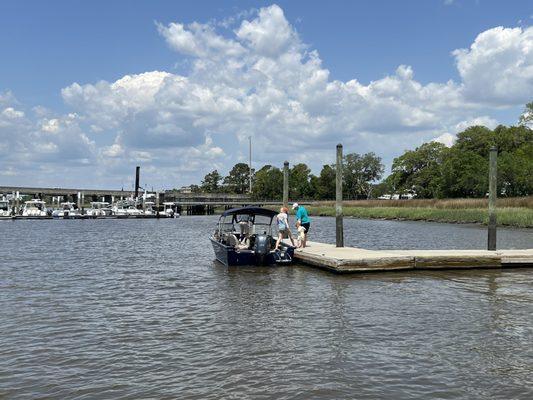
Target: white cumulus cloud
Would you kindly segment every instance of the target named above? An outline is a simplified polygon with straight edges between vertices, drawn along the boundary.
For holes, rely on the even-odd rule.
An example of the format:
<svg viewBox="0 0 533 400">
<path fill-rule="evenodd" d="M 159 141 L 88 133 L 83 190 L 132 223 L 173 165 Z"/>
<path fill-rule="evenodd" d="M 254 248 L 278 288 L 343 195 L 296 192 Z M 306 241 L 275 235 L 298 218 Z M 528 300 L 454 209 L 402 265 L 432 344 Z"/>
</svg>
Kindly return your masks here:
<svg viewBox="0 0 533 400">
<path fill-rule="evenodd" d="M 154 184 L 169 187 L 198 181 L 214 167 L 226 172 L 236 161 L 243 161 L 248 136 L 253 136 L 256 163 L 281 164 L 284 159 L 309 162 L 314 169 L 331 160 L 335 144 L 342 141 L 348 151 L 374 151 L 389 161 L 403 150 L 433 139 L 450 145 L 458 131 L 476 123 L 493 127 L 499 123 L 490 112 L 530 101 L 533 90 L 533 28 L 493 28 L 479 34 L 470 47 L 452 51 L 461 79 L 456 81 L 421 83 L 410 65 L 400 65 L 388 75 L 364 84 L 355 78 L 345 81 L 332 79 L 317 50 L 306 45 L 279 6 L 273 5 L 256 11 L 253 15 L 243 12 L 240 24 L 233 20 L 234 31 L 223 34 L 218 31 L 221 24 L 214 22 L 185 24 L 178 22 L 155 25 L 157 30 L 177 57 L 190 61 L 190 70 L 186 73 L 155 71 L 127 75 L 113 82 L 74 83 L 62 89 L 62 95 L 73 114 L 56 115 L 44 109 L 36 110 L 29 118 L 8 93 L 0 94 L 0 136 L 15 125 L 20 138 L 10 141 L 7 150 L 0 149 L 1 154 L 31 155 L 36 158 L 65 160 L 74 155 L 85 162 L 93 162 L 100 167 L 92 171 L 95 179 L 101 179 L 113 186 L 130 175 L 132 163 L 141 163 Z"/>
</svg>

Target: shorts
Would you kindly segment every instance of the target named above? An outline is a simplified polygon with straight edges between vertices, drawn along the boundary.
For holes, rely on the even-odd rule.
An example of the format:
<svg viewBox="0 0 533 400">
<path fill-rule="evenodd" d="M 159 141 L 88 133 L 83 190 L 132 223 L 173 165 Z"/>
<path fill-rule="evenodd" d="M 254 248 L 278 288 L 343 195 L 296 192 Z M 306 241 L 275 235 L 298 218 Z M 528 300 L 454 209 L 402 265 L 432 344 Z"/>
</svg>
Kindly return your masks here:
<svg viewBox="0 0 533 400">
<path fill-rule="evenodd" d="M 279 232 L 282 236 L 282 238 L 288 238 L 289 236 L 289 229 L 281 229 L 283 230 L 279 230 Z"/>
<path fill-rule="evenodd" d="M 301 225 L 305 230 L 306 235 L 309 231 L 310 227 L 310 222 L 306 222 L 308 223 L 302 223 Z"/>
</svg>

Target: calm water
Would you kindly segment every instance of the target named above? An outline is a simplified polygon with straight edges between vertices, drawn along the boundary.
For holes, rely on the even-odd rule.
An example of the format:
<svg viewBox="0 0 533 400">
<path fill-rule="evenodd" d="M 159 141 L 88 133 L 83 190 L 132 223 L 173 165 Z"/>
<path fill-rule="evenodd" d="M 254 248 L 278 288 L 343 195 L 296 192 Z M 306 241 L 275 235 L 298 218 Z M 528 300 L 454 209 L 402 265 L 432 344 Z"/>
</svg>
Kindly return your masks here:
<svg viewBox="0 0 533 400">
<path fill-rule="evenodd" d="M 1 247 L 0 276 L 0 398 L 51 398 L 310 399 L 436 399 L 533 399 L 533 269 L 495 271 L 401 272 L 340 276 L 302 266 L 267 268 L 227 268 L 215 263 L 207 236 L 217 217 L 185 217 L 175 220 L 20 221 L 0 221 Z M 345 220 L 348 244 L 371 248 L 484 248 L 486 239 L 485 229 L 473 226 L 406 222 Z M 499 230 L 500 247 L 533 247 L 533 230 Z M 333 219 L 314 218 L 311 237 L 330 241 L 334 240 Z"/>
</svg>

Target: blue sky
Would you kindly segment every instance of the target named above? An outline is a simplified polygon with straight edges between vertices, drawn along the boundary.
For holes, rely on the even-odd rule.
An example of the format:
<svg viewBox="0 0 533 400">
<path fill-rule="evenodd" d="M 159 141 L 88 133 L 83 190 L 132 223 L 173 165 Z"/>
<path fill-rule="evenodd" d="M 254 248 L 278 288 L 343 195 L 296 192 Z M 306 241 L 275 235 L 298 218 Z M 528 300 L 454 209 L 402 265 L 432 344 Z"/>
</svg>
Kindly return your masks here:
<svg viewBox="0 0 533 400">
<path fill-rule="evenodd" d="M 172 187 L 199 180 L 213 165 L 224 172 L 243 157 L 245 135 L 249 132 L 258 144 L 257 163 L 279 163 L 284 159 L 308 162 L 316 172 L 333 157 L 321 150 L 338 140 L 344 142 L 354 151 L 376 151 L 387 164 L 405 148 L 444 135 L 448 142 L 456 129 L 473 120 L 490 123 L 515 123 L 527 97 L 502 92 L 506 88 L 530 86 L 532 81 L 527 65 L 532 54 L 524 49 L 531 40 L 530 27 L 533 21 L 532 1 L 425 1 L 341 1 L 321 2 L 297 1 L 197 1 L 193 2 L 157 1 L 5 1 L 0 4 L 0 94 L 4 92 L 4 108 L 24 113 L 24 119 L 9 127 L 23 137 L 27 129 L 41 129 L 50 122 L 66 137 L 51 139 L 36 133 L 46 154 L 34 149 L 36 157 L 16 158 L 14 149 L 24 147 L 22 142 L 10 144 L 9 156 L 0 156 L 9 170 L 0 180 L 11 183 L 115 187 L 128 180 L 131 167 L 139 162 L 155 186 Z M 176 112 L 167 96 L 164 103 L 137 105 L 133 115 L 129 106 L 119 111 L 112 88 L 97 87 L 100 80 L 110 84 L 126 76 L 155 71 L 167 73 L 164 94 L 175 77 L 187 77 L 187 82 L 212 92 L 218 101 L 239 101 L 222 114 L 216 110 L 198 109 L 190 103 L 180 105 L 179 110 L 196 109 L 195 117 L 170 118 L 155 114 L 168 108 L 168 113 Z M 236 60 L 253 65 L 263 56 L 274 62 L 279 71 L 268 67 L 269 85 L 286 96 L 262 97 L 272 110 L 300 104 L 292 113 L 302 112 L 302 131 L 295 120 L 284 122 L 261 109 L 252 110 L 240 93 L 235 99 L 236 82 L 227 85 L 225 93 L 217 92 L 218 82 L 198 70 L 199 62 L 209 60 L 216 71 Z M 330 73 L 315 93 L 298 93 L 288 84 L 275 80 L 289 68 L 300 79 L 303 70 L 312 81 L 310 69 L 283 60 L 288 55 L 300 54 L 304 63 L 314 49 L 321 63 L 315 70 Z M 510 75 L 502 76 L 501 83 L 489 91 L 478 76 L 495 76 L 486 69 L 498 62 L 490 52 L 490 46 L 502 46 L 501 57 L 517 57 L 522 69 L 510 73 L 524 82 L 509 81 Z M 277 54 L 266 54 L 256 46 L 257 35 L 272 27 L 288 31 Z M 212 39 L 204 34 L 206 29 L 247 50 L 238 56 L 199 49 Z M 389 93 L 390 77 L 412 81 L 426 88 L 414 103 L 401 98 L 403 93 Z M 440 108 L 423 102 L 435 102 L 432 84 L 440 84 L 450 98 Z M 379 124 L 379 116 L 372 116 L 381 100 L 398 119 Z M 490 32 L 477 49 L 461 56 L 452 54 L 455 49 L 469 49 L 480 33 Z M 174 140 L 182 141 L 174 150 L 155 151 L 157 140 Z M 324 98 L 322 107 L 316 99 L 327 90 L 338 90 L 334 100 L 343 106 L 330 109 L 332 98 Z M 238 90 L 248 93 L 260 93 L 265 84 L 255 80 Z M 59 170 L 61 163 L 75 163 L 71 179 L 63 178 Z M 361 87 L 348 87 L 326 89 L 327 83 L 338 82 L 345 84 L 355 79 Z M 293 151 L 276 153 L 284 134 L 294 137 L 285 144 Z M 33 162 L 43 171 L 40 177 L 28 178 L 24 168 L 34 168 Z M 237 34 L 243 23 L 256 21 L 255 30 Z M 105 167 L 87 180 L 86 170 L 106 162 Z M 116 114 L 106 114 L 100 105 L 113 102 Z M 196 37 L 197 49 L 185 46 L 181 39 Z M 339 125 L 322 121 L 343 117 L 347 123 Z M 195 21 L 205 27 L 202 34 L 190 27 Z M 281 10 L 282 19 L 275 13 L 260 12 L 271 7 Z M 353 89 L 365 100 L 349 100 Z M 171 23 L 183 24 L 184 30 L 169 29 Z M 64 92 L 76 82 L 83 89 Z M 159 100 L 163 91 L 159 85 L 155 95 Z M 456 66 L 462 56 L 463 74 Z M 499 26 L 513 31 L 490 31 Z M 156 140 L 151 140 L 148 132 L 152 127 Z M 444 87 L 450 79 L 457 88 Z M 403 73 L 396 70 L 401 65 L 408 67 Z M 174 160 L 187 159 L 184 166 Z M 280 134 L 269 138 L 272 129 Z M 36 113 L 35 107 L 47 109 Z M 114 123 L 99 124 L 106 119 Z"/>
</svg>

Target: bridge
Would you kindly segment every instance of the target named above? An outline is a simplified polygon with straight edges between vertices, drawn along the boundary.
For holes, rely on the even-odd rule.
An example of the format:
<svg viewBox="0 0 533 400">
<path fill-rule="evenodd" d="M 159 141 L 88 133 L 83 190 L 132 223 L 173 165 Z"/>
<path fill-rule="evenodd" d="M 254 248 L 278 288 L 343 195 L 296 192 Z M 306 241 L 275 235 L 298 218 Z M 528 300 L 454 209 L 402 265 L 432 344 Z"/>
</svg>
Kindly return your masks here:
<svg viewBox="0 0 533 400">
<path fill-rule="evenodd" d="M 105 196 L 124 197 L 128 197 L 133 195 L 135 191 L 127 190 L 92 189 L 66 188 L 58 188 L 34 187 L 0 186 L 0 194 L 5 194 L 19 193 L 22 195 L 32 195 L 40 197 L 47 196 L 77 196 L 78 193 L 83 193 L 87 196 L 97 196 L 101 197 Z"/>
<path fill-rule="evenodd" d="M 216 207 L 230 208 L 251 205 L 261 206 L 270 205 L 279 205 L 282 200 L 254 200 L 247 194 L 207 193 L 184 193 L 173 190 L 167 190 L 167 191 L 155 192 L 156 196 L 155 202 L 161 204 L 164 202 L 173 202 L 178 212 L 189 214 L 213 214 Z M 132 197 L 136 193 L 131 190 L 121 190 L 99 189 L 32 187 L 0 186 L 0 196 L 16 193 L 20 195 L 28 195 L 40 198 L 50 203 L 51 198 L 66 200 L 77 202 L 81 199 L 82 205 L 84 201 L 94 201 L 103 200 L 111 203 L 118 199 Z M 80 199 L 77 198 L 81 195 Z"/>
</svg>

